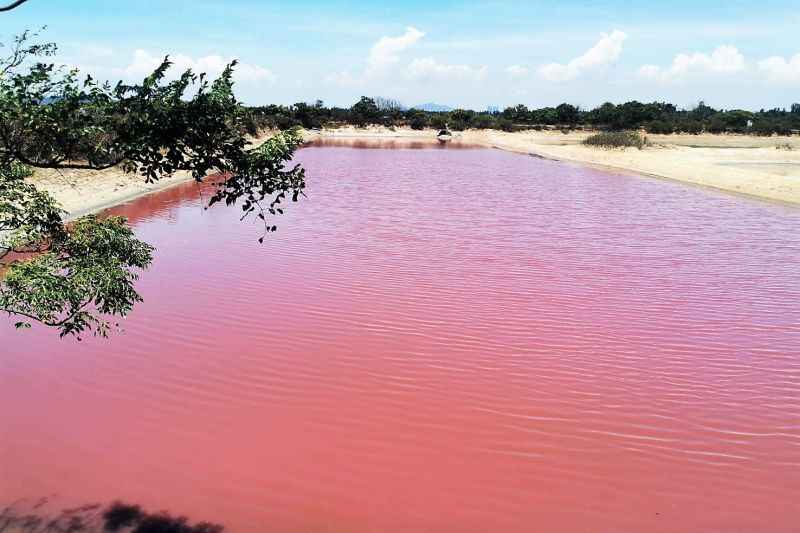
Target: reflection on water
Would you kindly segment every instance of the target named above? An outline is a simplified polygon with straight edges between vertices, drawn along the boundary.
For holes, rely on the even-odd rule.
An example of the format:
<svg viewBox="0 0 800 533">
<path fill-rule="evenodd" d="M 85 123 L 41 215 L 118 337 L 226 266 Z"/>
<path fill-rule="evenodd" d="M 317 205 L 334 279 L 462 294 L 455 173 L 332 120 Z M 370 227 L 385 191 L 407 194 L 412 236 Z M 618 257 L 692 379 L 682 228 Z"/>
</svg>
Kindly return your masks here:
<svg viewBox="0 0 800 533">
<path fill-rule="evenodd" d="M 482 146 L 458 140 L 446 141 L 440 141 L 432 135 L 430 139 L 415 137 L 411 138 L 395 137 L 352 138 L 346 137 L 325 137 L 306 143 L 306 147 L 342 147 L 368 149 L 450 149 L 450 150 L 478 148 Z"/>
<path fill-rule="evenodd" d="M 800 212 L 661 182 L 484 149 L 372 150 L 312 146 L 297 155 L 309 170 L 308 198 L 288 207 L 276 233 L 258 246 L 259 226 L 239 221 L 237 209 L 204 209 L 199 189 L 192 183 L 144 198 L 114 211 L 131 217 L 139 237 L 158 246 L 155 261 L 138 285 L 145 299 L 126 321 L 126 332 L 109 340 L 61 341 L 45 328 L 16 333 L 5 318 L 0 325 L 0 504 L 26 496 L 59 493 L 78 504 L 117 497 L 226 525 L 228 531 L 534 531 L 685 531 L 708 530 L 791 531 L 800 520 L 800 319 Z"/>
</svg>

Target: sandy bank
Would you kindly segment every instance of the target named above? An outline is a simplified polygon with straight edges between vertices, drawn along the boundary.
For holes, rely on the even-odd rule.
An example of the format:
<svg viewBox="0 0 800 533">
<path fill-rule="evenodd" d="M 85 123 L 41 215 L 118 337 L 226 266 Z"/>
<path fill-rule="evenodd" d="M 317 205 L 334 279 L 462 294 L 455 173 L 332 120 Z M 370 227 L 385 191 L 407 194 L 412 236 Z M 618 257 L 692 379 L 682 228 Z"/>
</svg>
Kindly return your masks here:
<svg viewBox="0 0 800 533">
<path fill-rule="evenodd" d="M 673 135 L 648 137 L 657 147 L 647 149 L 605 150 L 586 147 L 580 143 L 589 134 L 578 132 L 568 133 L 531 131 L 510 133 L 495 131 L 467 131 L 456 135 L 455 143 L 471 143 L 558 160 L 658 177 L 782 204 L 800 206 L 800 137 L 758 137 L 723 135 Z M 39 170 L 32 179 L 38 187 L 51 193 L 69 213 L 69 219 L 104 209 L 191 179 L 188 173 L 180 173 L 148 185 L 140 175 L 123 173 L 119 168 L 101 171 L 65 171 Z M 304 133 L 306 140 L 331 138 L 394 139 L 433 139 L 437 133 L 433 130 L 417 131 L 405 128 L 394 130 L 378 127 L 359 129 L 350 127 L 332 130 L 308 131 Z M 790 145 L 793 150 L 775 149 L 778 145 Z M 255 141 L 262 142 L 270 136 L 266 136 Z"/>
<path fill-rule="evenodd" d="M 125 173 L 120 167 L 98 171 L 88 170 L 67 170 L 37 169 L 31 180 L 39 188 L 50 193 L 68 213 L 66 218 L 70 220 L 133 200 L 138 197 L 152 193 L 192 179 L 190 172 L 180 172 L 152 183 L 146 183 L 142 175 Z M 254 145 L 259 145 L 271 137 L 272 133 L 253 140 Z M 308 138 L 315 138 L 312 131 Z"/>
<path fill-rule="evenodd" d="M 50 193 L 68 213 L 67 219 L 73 219 L 130 201 L 140 196 L 168 188 L 174 185 L 191 179 L 190 173 L 178 173 L 150 184 L 146 183 L 142 176 L 135 174 L 128 174 L 119 169 L 114 168 L 101 171 L 71 170 L 66 171 L 38 170 L 32 180 L 37 187 Z"/>
</svg>

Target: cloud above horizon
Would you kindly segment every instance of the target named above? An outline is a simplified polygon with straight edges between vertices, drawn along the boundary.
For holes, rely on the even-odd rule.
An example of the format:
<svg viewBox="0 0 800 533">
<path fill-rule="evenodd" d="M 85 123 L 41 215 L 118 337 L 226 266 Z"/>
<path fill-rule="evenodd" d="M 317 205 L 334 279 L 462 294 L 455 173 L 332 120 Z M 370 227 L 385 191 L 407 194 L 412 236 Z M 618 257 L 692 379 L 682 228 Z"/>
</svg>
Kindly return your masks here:
<svg viewBox="0 0 800 533">
<path fill-rule="evenodd" d="M 505 70 L 506 72 L 514 76 L 518 76 L 523 75 L 530 71 L 526 68 L 516 64 L 508 66 Z"/>
<path fill-rule="evenodd" d="M 570 81 L 589 71 L 593 71 L 607 66 L 619 60 L 627 34 L 615 29 L 610 35 L 603 33 L 595 45 L 582 55 L 571 60 L 567 64 L 549 63 L 539 68 L 538 72 L 546 81 L 557 82 Z"/>
<path fill-rule="evenodd" d="M 797 53 L 787 60 L 779 56 L 772 56 L 763 60 L 758 63 L 758 68 L 767 73 L 768 81 L 774 85 L 800 86 L 800 53 Z"/>
<path fill-rule="evenodd" d="M 439 64 L 434 58 L 416 58 L 406 67 L 401 72 L 404 77 L 408 79 L 413 79 L 428 80 L 436 78 L 443 79 L 455 79 L 469 81 L 479 81 L 484 79 L 488 70 L 488 66 L 484 65 L 479 68 L 464 64 Z"/>
<path fill-rule="evenodd" d="M 737 48 L 731 45 L 720 45 L 710 54 L 697 52 L 690 55 L 683 53 L 676 55 L 670 67 L 664 69 L 650 63 L 639 68 L 638 75 L 642 79 L 667 83 L 677 83 L 684 82 L 695 76 L 726 76 L 742 72 L 746 66 L 744 58 Z"/>
<path fill-rule="evenodd" d="M 365 78 L 369 78 L 387 71 L 390 66 L 398 62 L 400 59 L 399 53 L 408 48 L 416 44 L 421 38 L 425 36 L 425 32 L 420 31 L 412 27 L 408 27 L 405 34 L 399 37 L 381 37 L 377 43 L 373 46 L 367 59 L 368 67 L 364 74 Z"/>
<path fill-rule="evenodd" d="M 372 47 L 366 60 L 367 66 L 361 77 L 355 77 L 347 70 L 331 73 L 324 79 L 328 83 L 341 86 L 352 86 L 370 80 L 387 73 L 392 66 L 400 61 L 400 53 L 418 43 L 426 33 L 409 26 L 404 34 L 398 37 L 382 36 Z"/>
<path fill-rule="evenodd" d="M 291 2 L 274 9 L 257 0 L 240 0 L 234 10 L 220 8 L 214 2 L 194 5 L 192 18 L 181 17 L 182 5 L 168 5 L 169 16 L 157 17 L 141 3 L 95 4 L 90 11 L 51 0 L 36 0 L 9 18 L 0 17 L 0 27 L 8 36 L 25 27 L 50 23 L 45 38 L 60 44 L 56 61 L 80 68 L 98 79 L 140 81 L 171 51 L 176 64 L 167 75 L 174 79 L 184 67 L 217 75 L 234 56 L 243 62 L 234 72 L 237 96 L 248 105 L 324 101 L 327 105 L 350 106 L 361 95 L 385 95 L 409 105 L 429 101 L 475 109 L 511 106 L 522 103 L 530 107 L 555 106 L 563 101 L 589 108 L 607 101 L 667 101 L 686 107 L 701 99 L 718 106 L 754 109 L 784 106 L 796 101 L 800 79 L 800 52 L 796 37 L 800 14 L 799 0 L 769 0 L 768 4 L 741 3 L 735 10 L 683 0 L 662 4 L 582 0 L 551 4 L 544 12 L 536 2 L 440 2 L 418 7 L 399 0 L 387 0 L 379 5 L 346 1 L 336 4 Z M 97 25 L 95 16 L 108 21 L 149 21 L 133 33 L 119 31 L 113 23 Z M 203 38 L 208 28 L 224 24 L 227 31 Z M 262 32 L 265 26 L 280 28 L 281 32 Z"/>
<path fill-rule="evenodd" d="M 185 71 L 189 69 L 196 73 L 205 73 L 209 77 L 213 79 L 219 76 L 230 62 L 239 59 L 235 56 L 225 59 L 217 54 L 200 57 L 196 60 L 185 54 L 169 54 L 169 59 L 172 65 L 167 72 L 167 79 L 176 79 Z M 136 49 L 133 54 L 132 62 L 128 66 L 121 68 L 110 68 L 110 74 L 129 80 L 140 80 L 152 73 L 161 63 L 166 55 L 153 55 L 142 49 Z M 262 66 L 239 62 L 234 69 L 233 78 L 236 83 L 265 83 L 274 86 L 277 82 L 277 77 L 267 69 Z"/>
</svg>

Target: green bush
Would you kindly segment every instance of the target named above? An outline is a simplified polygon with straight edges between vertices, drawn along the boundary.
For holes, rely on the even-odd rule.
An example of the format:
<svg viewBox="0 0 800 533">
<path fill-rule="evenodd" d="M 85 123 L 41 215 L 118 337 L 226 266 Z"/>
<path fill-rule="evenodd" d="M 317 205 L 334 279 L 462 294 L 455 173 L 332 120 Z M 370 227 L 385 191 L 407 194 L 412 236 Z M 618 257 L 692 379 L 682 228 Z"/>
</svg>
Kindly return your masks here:
<svg viewBox="0 0 800 533">
<path fill-rule="evenodd" d="M 621 148 L 634 147 L 640 149 L 644 148 L 647 144 L 647 140 L 637 132 L 633 131 L 618 131 L 616 132 L 604 132 L 593 135 L 584 140 L 583 144 L 589 146 L 603 148 Z"/>
<path fill-rule="evenodd" d="M 302 125 L 300 121 L 290 116 L 282 115 L 278 115 L 274 117 L 274 121 L 275 127 L 282 131 L 286 130 L 293 127 Z"/>
<path fill-rule="evenodd" d="M 254 137 L 258 136 L 260 132 L 258 121 L 252 113 L 249 113 L 244 116 L 243 121 L 244 127 L 247 134 Z"/>
<path fill-rule="evenodd" d="M 716 134 L 725 132 L 727 126 L 723 118 L 717 115 L 711 117 L 708 121 L 706 125 L 706 130 L 710 133 Z"/>
<path fill-rule="evenodd" d="M 703 131 L 703 127 L 701 122 L 694 120 L 688 120 L 683 122 L 678 125 L 678 130 L 687 133 L 695 135 L 699 135 Z"/>
<path fill-rule="evenodd" d="M 496 122 L 497 122 L 497 127 L 503 131 L 512 132 L 517 131 L 515 124 L 511 120 L 503 118 L 498 118 Z"/>
<path fill-rule="evenodd" d="M 424 116 L 420 115 L 416 115 L 410 120 L 409 126 L 414 130 L 424 130 L 427 126 L 427 122 Z"/>
<path fill-rule="evenodd" d="M 447 126 L 447 114 L 443 113 L 435 113 L 431 118 L 430 122 L 431 126 L 435 129 L 445 129 Z"/>
<path fill-rule="evenodd" d="M 0 165 L 0 180 L 9 180 L 7 181 L 24 179 L 30 177 L 34 174 L 34 168 L 28 165 L 17 161 L 13 161 L 6 165 Z"/>
<path fill-rule="evenodd" d="M 474 118 L 473 123 L 473 127 L 477 129 L 495 129 L 498 127 L 496 122 L 495 117 L 489 114 L 479 114 Z"/>
<path fill-rule="evenodd" d="M 659 120 L 655 120 L 645 125 L 645 129 L 647 133 L 656 134 L 669 134 L 673 132 L 673 128 L 669 125 L 663 121 Z"/>
</svg>

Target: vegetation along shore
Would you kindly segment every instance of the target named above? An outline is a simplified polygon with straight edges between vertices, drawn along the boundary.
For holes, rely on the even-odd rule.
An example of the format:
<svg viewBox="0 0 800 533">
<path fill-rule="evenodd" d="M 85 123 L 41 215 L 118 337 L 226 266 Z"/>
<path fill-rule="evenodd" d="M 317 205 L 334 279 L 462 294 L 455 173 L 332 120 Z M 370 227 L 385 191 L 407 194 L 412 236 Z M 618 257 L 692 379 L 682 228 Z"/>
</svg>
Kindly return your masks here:
<svg viewBox="0 0 800 533">
<path fill-rule="evenodd" d="M 643 149 L 632 148 L 606 149 L 586 146 L 583 142 L 595 132 L 580 130 L 529 130 L 510 132 L 494 130 L 472 129 L 459 132 L 453 142 L 474 144 L 563 161 L 674 180 L 693 185 L 788 205 L 800 206 L 800 136 L 761 136 L 737 134 L 690 134 L 646 135 L 648 145 Z M 179 173 L 148 185 L 136 174 L 127 174 L 117 167 L 104 170 L 38 170 L 31 179 L 57 199 L 72 218 L 103 209 L 190 179 L 190 173 Z M 342 139 L 413 139 L 434 141 L 437 131 L 430 129 L 416 130 L 406 126 L 373 125 L 361 127 L 346 126 L 303 131 L 304 140 L 309 141 L 323 138 Z M 272 131 L 260 132 L 253 142 L 259 143 L 271 136 Z"/>
</svg>

